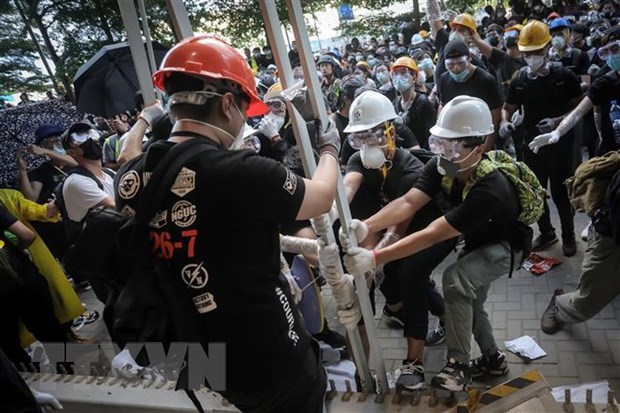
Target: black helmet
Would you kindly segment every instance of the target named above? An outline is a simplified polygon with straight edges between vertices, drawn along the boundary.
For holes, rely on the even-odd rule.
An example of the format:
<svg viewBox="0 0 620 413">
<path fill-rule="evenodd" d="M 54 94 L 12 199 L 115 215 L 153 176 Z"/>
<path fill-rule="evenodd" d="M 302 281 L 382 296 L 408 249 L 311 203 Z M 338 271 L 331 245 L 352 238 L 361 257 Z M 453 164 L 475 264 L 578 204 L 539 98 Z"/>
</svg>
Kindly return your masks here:
<svg viewBox="0 0 620 413">
<path fill-rule="evenodd" d="M 318 66 L 323 63 L 327 63 L 331 64 L 334 69 L 337 65 L 337 64 L 334 57 L 333 56 L 328 54 L 323 54 L 325 55 L 321 55 L 317 62 L 317 66 Z"/>
</svg>

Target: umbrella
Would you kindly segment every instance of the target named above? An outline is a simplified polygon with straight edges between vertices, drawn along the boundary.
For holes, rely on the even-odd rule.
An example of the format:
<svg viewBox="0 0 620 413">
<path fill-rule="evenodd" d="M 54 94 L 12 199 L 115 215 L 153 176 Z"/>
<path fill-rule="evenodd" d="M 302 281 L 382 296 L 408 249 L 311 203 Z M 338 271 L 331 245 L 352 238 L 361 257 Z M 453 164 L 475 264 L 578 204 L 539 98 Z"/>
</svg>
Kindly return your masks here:
<svg viewBox="0 0 620 413">
<path fill-rule="evenodd" d="M 77 107 L 80 111 L 110 118 L 114 115 L 135 108 L 134 94 L 140 89 L 128 41 L 105 46 L 101 49 L 78 70 L 73 80 L 77 102 Z M 156 42 L 152 42 L 156 64 L 159 66 L 168 49 Z"/>
</svg>

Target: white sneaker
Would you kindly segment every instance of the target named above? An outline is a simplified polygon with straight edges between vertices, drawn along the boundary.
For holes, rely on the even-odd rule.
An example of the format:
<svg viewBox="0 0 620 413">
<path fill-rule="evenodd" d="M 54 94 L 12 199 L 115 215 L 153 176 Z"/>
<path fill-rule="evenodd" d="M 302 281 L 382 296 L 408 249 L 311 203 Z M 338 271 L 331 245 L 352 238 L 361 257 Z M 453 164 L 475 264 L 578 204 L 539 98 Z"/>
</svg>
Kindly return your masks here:
<svg viewBox="0 0 620 413">
<path fill-rule="evenodd" d="M 589 230 L 592 225 L 592 223 L 589 223 L 586 227 L 582 232 L 580 236 L 583 241 L 587 241 L 588 240 L 588 236 Z"/>
</svg>

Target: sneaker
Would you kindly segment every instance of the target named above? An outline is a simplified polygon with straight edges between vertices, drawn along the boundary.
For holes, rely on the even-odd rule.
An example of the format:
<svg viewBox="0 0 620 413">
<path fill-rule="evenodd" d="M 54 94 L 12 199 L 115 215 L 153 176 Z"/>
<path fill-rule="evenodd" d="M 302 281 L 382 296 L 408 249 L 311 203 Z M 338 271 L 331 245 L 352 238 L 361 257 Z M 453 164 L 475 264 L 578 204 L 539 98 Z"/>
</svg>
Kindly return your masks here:
<svg viewBox="0 0 620 413">
<path fill-rule="evenodd" d="M 402 327 L 404 327 L 403 310 L 402 308 L 399 310 L 395 312 L 390 310 L 387 305 L 385 305 L 382 310 L 382 314 L 383 318 L 398 324 Z"/>
<path fill-rule="evenodd" d="M 541 318 L 541 328 L 544 333 L 549 334 L 554 334 L 561 329 L 565 324 L 557 319 L 556 304 L 556 297 L 565 293 L 562 289 L 556 289 L 548 305 Z"/>
<path fill-rule="evenodd" d="M 581 232 L 580 236 L 583 241 L 587 241 L 588 239 L 589 230 L 592 225 L 592 223 L 589 223 L 587 227 Z"/>
<path fill-rule="evenodd" d="M 472 377 L 478 377 L 483 375 L 500 376 L 505 375 L 509 372 L 508 364 L 506 360 L 505 354 L 498 350 L 497 353 L 491 357 L 487 357 L 483 355 L 475 359 L 470 362 L 471 374 Z"/>
<path fill-rule="evenodd" d="M 322 331 L 312 336 L 318 341 L 323 342 L 331 347 L 335 349 L 339 349 L 345 347 L 346 345 L 345 337 L 337 332 L 328 328 L 326 321 L 324 327 Z"/>
<path fill-rule="evenodd" d="M 429 332 L 426 339 L 426 346 L 434 346 L 443 343 L 445 340 L 445 332 L 443 326 L 439 323 L 436 328 L 430 331 Z"/>
<path fill-rule="evenodd" d="M 532 243 L 532 251 L 537 251 L 541 250 L 550 245 L 558 241 L 555 231 L 551 231 L 546 233 L 542 233 L 535 238 Z"/>
<path fill-rule="evenodd" d="M 421 362 L 417 360 L 404 360 L 401 369 L 401 373 L 397 380 L 397 388 L 400 387 L 409 390 L 423 390 L 426 386 L 424 374 L 424 368 Z"/>
<path fill-rule="evenodd" d="M 466 391 L 468 384 L 470 381 L 470 369 L 468 364 L 461 363 L 452 358 L 450 358 L 444 368 L 435 376 L 431 379 L 431 386 L 434 388 L 455 392 L 460 391 Z"/>
<path fill-rule="evenodd" d="M 99 312 L 95 310 L 89 311 L 91 310 L 85 310 L 81 315 L 76 318 L 72 325 L 72 327 L 75 331 L 79 331 L 84 325 L 87 325 L 92 323 L 99 319 Z"/>
<path fill-rule="evenodd" d="M 569 257 L 574 256 L 576 253 L 576 241 L 573 235 L 570 239 L 563 239 L 562 251 L 563 251 L 564 256 Z"/>
</svg>

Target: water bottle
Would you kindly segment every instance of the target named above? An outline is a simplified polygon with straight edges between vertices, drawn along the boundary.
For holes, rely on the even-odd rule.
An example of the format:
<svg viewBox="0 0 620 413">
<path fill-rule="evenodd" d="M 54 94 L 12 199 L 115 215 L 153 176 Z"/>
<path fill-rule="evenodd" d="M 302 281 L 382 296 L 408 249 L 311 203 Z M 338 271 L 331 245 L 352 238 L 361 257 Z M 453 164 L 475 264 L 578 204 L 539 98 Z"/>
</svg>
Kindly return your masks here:
<svg viewBox="0 0 620 413">
<path fill-rule="evenodd" d="M 620 145 L 620 107 L 617 101 L 613 100 L 611 103 L 610 111 L 609 115 L 612 126 L 614 138 L 616 143 Z"/>
</svg>

